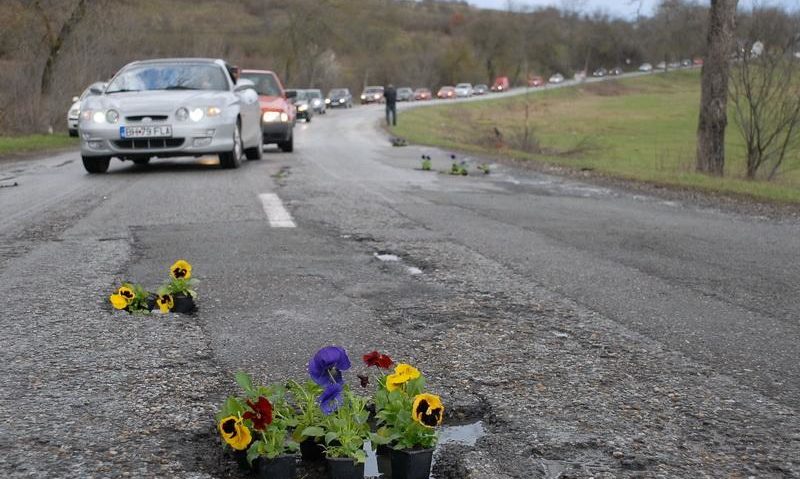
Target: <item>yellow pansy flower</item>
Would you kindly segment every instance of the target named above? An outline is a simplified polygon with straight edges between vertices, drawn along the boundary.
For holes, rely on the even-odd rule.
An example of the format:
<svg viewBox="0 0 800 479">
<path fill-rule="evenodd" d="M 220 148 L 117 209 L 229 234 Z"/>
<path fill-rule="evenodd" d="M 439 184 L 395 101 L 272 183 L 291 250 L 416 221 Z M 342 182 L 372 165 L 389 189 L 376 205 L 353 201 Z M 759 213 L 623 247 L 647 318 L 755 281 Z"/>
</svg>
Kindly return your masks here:
<svg viewBox="0 0 800 479">
<path fill-rule="evenodd" d="M 192 267 L 187 261 L 183 260 L 178 260 L 171 266 L 170 270 L 170 274 L 173 278 L 178 279 L 185 279 L 187 280 L 191 278 L 191 273 Z"/>
<path fill-rule="evenodd" d="M 119 294 L 112 294 L 110 297 L 110 301 L 112 305 L 115 309 L 122 310 L 128 307 L 129 301 L 123 296 Z"/>
<path fill-rule="evenodd" d="M 132 302 L 135 297 L 135 292 L 130 288 L 126 286 L 123 286 L 118 289 L 117 295 L 118 295 L 126 299 L 128 305 Z"/>
<path fill-rule="evenodd" d="M 167 313 L 173 308 L 174 304 L 174 300 L 171 294 L 165 294 L 163 295 L 159 295 L 156 299 L 156 303 L 162 313 Z"/>
<path fill-rule="evenodd" d="M 236 450 L 243 450 L 248 447 L 252 439 L 249 429 L 243 424 L 242 419 L 232 416 L 228 416 L 220 421 L 218 427 L 221 435 L 226 443 Z"/>
<path fill-rule="evenodd" d="M 394 391 L 409 381 L 420 377 L 420 371 L 410 365 L 405 363 L 400 363 L 395 368 L 394 373 L 387 376 L 386 379 L 386 388 L 390 391 Z"/>
<path fill-rule="evenodd" d="M 415 421 L 427 427 L 435 427 L 442 423 L 444 411 L 444 407 L 439 396 L 425 393 L 415 396 L 412 408 L 412 416 Z"/>
</svg>

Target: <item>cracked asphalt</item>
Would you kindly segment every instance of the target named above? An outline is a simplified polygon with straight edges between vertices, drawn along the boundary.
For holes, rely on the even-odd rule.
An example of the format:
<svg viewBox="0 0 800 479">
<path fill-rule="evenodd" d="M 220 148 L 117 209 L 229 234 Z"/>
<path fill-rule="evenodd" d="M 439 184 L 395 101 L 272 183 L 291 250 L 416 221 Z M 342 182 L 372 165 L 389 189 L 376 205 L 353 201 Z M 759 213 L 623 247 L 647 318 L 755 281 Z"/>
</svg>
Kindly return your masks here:
<svg viewBox="0 0 800 479">
<path fill-rule="evenodd" d="M 449 169 L 449 152 L 412 146 L 393 149 L 380 127 L 380 106 L 330 112 L 296 128 L 296 153 L 272 151 L 236 170 L 218 170 L 214 158 L 161 160 L 143 168 L 114 160 L 108 175 L 85 175 L 77 151 L 33 159 L 0 161 L 0 181 L 19 185 L 0 189 L 0 472 L 3 477 L 147 477 L 224 478 L 243 477 L 219 446 L 211 416 L 226 394 L 235 390 L 232 373 L 246 369 L 262 382 L 303 376 L 308 358 L 321 346 L 339 343 L 355 356 L 376 349 L 419 366 L 446 401 L 450 423 L 482 420 L 487 433 L 475 446 L 447 445 L 440 449 L 434 472 L 437 478 L 800 477 L 800 371 L 798 338 L 800 225 L 795 217 L 771 219 L 684 199 L 672 200 L 496 164 L 489 175 L 454 176 L 418 170 L 421 153 L 431 154 L 436 171 Z M 124 278 L 157 287 L 177 258 L 190 260 L 199 279 L 200 311 L 192 316 L 131 316 L 111 311 L 106 295 Z M 270 228 L 258 194 L 277 193 L 296 222 L 297 228 Z M 374 253 L 396 254 L 398 261 L 381 261 Z M 303 478 L 322 477 L 317 470 L 303 470 Z M 465 158 L 472 167 L 483 159 Z"/>
</svg>

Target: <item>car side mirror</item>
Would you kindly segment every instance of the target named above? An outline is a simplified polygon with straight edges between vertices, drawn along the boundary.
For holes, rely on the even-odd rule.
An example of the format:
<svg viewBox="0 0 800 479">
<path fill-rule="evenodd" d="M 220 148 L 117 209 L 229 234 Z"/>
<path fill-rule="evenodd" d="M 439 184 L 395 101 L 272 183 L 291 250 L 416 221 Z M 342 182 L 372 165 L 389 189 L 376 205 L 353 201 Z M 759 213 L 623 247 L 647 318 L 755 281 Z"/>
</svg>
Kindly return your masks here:
<svg viewBox="0 0 800 479">
<path fill-rule="evenodd" d="M 72 103 L 78 102 L 79 101 L 79 97 L 77 96 L 73 96 L 72 99 Z"/>
<path fill-rule="evenodd" d="M 239 79 L 239 80 L 235 86 L 234 89 L 235 92 L 241 92 L 249 89 L 254 90 L 255 90 L 255 85 L 251 80 L 245 79 Z"/>
<path fill-rule="evenodd" d="M 98 86 L 91 86 L 89 92 L 93 95 L 101 95 L 103 94 L 103 90 Z"/>
<path fill-rule="evenodd" d="M 296 98 L 297 94 L 297 91 L 289 91 L 285 92 L 285 98 L 289 99 L 293 99 Z"/>
</svg>

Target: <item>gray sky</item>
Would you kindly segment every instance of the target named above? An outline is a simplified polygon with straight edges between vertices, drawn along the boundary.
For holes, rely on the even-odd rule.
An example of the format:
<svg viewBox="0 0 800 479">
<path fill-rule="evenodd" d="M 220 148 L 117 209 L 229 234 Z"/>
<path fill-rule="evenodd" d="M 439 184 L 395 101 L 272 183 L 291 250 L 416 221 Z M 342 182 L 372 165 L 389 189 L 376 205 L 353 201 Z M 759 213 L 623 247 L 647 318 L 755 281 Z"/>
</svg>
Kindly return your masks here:
<svg viewBox="0 0 800 479">
<path fill-rule="evenodd" d="M 565 5 L 575 5 L 580 6 L 580 11 L 593 12 L 599 9 L 615 16 L 630 18 L 635 15 L 636 8 L 632 3 L 639 3 L 628 0 L 512 0 L 515 5 L 542 6 L 550 6 L 561 7 Z M 481 7 L 503 9 L 507 8 L 508 0 L 468 0 L 471 4 Z M 765 1 L 761 0 L 762 4 L 782 6 L 793 11 L 797 10 L 800 6 L 800 0 L 771 0 Z M 642 14 L 650 15 L 660 0 L 642 0 L 643 6 Z M 739 0 L 740 8 L 750 9 L 752 5 L 752 0 Z M 711 3 L 707 1 L 701 3 Z"/>
</svg>

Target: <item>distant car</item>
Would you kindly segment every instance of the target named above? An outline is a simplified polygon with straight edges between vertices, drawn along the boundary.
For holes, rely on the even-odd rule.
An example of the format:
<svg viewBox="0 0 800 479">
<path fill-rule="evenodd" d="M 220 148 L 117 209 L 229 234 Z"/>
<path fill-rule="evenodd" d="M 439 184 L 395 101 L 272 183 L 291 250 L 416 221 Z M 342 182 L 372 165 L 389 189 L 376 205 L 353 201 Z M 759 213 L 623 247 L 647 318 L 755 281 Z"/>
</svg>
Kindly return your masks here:
<svg viewBox="0 0 800 479">
<path fill-rule="evenodd" d="M 432 92 L 427 88 L 419 88 L 415 90 L 414 95 L 415 100 L 430 100 L 432 97 Z"/>
<path fill-rule="evenodd" d="M 501 92 L 509 90 L 510 86 L 510 82 L 507 76 L 498 76 L 495 80 L 490 89 L 493 92 Z"/>
<path fill-rule="evenodd" d="M 460 83 L 455 86 L 456 97 L 469 97 L 473 96 L 473 88 L 471 83 Z"/>
<path fill-rule="evenodd" d="M 596 70 L 592 73 L 593 78 L 594 77 L 604 77 L 608 75 L 608 71 L 604 68 L 600 68 Z"/>
<path fill-rule="evenodd" d="M 294 151 L 293 140 L 293 130 L 296 118 L 296 109 L 291 100 L 287 95 L 279 78 L 274 72 L 266 70 L 245 70 L 240 71 L 240 79 L 246 79 L 252 81 L 259 96 L 259 102 L 261 106 L 263 143 L 268 144 L 275 143 L 283 152 L 290 152 Z"/>
<path fill-rule="evenodd" d="M 441 99 L 450 99 L 455 98 L 455 88 L 451 86 L 442 86 L 437 93 L 437 97 Z"/>
<path fill-rule="evenodd" d="M 682 67 L 691 67 L 692 65 L 692 61 L 689 59 L 682 59 L 680 63 Z"/>
<path fill-rule="evenodd" d="M 306 91 L 301 89 L 287 89 L 287 95 L 291 100 L 296 109 L 296 119 L 301 120 L 299 119 L 305 120 L 306 123 L 311 122 L 314 111 L 311 105 L 311 99 Z"/>
<path fill-rule="evenodd" d="M 396 93 L 397 93 L 396 101 L 410 101 L 414 100 L 414 94 L 413 90 L 409 87 L 402 87 L 397 89 Z"/>
<path fill-rule="evenodd" d="M 699 58 L 694 58 L 692 61 L 693 66 L 702 66 L 704 62 L 703 59 L 698 57 Z"/>
<path fill-rule="evenodd" d="M 345 108 L 352 108 L 353 105 L 352 96 L 348 88 L 336 88 L 330 90 L 327 97 L 326 102 L 330 108 L 344 107 Z"/>
<path fill-rule="evenodd" d="M 677 69 L 681 67 L 681 63 L 679 62 L 671 62 L 668 64 L 668 68 L 673 69 Z"/>
<path fill-rule="evenodd" d="M 615 67 L 609 71 L 609 74 L 613 76 L 617 76 L 622 74 L 624 73 L 621 67 Z"/>
<path fill-rule="evenodd" d="M 261 159 L 263 141 L 259 97 L 251 80 L 236 78 L 233 67 L 218 59 L 188 58 L 176 58 L 132 62 L 122 68 L 109 82 L 104 91 L 96 90 L 82 101 L 79 128 L 81 135 L 81 153 L 84 167 L 90 173 L 102 173 L 107 171 L 112 156 L 146 165 L 152 157 L 197 156 L 218 154 L 221 168 L 237 168 L 244 154 L 249 159 Z"/>
<path fill-rule="evenodd" d="M 479 84 L 474 86 L 473 90 L 473 94 L 476 95 L 481 95 L 486 94 L 488 90 L 488 86 L 484 84 Z"/>
<path fill-rule="evenodd" d="M 641 72 L 650 72 L 653 70 L 653 66 L 649 63 L 644 63 L 637 69 Z"/>
<path fill-rule="evenodd" d="M 548 79 L 548 83 L 554 84 L 558 84 L 563 82 L 565 78 L 562 74 L 558 73 L 557 73 L 553 75 Z"/>
<path fill-rule="evenodd" d="M 360 97 L 361 103 L 364 104 L 374 103 L 376 102 L 380 103 L 384 101 L 384 86 L 369 86 L 365 88 Z"/>
<path fill-rule="evenodd" d="M 81 96 L 72 98 L 72 104 L 67 113 L 67 121 L 69 136 L 74 137 L 79 137 L 78 129 L 80 114 L 80 107 L 81 101 L 85 99 L 89 95 L 93 94 L 92 91 L 101 91 L 105 89 L 106 84 L 103 82 L 95 82 L 85 89 Z"/>
<path fill-rule="evenodd" d="M 527 83 L 529 87 L 538 87 L 543 86 L 545 85 L 545 81 L 543 77 L 539 76 L 530 76 Z"/>
<path fill-rule="evenodd" d="M 582 81 L 586 79 L 587 74 L 585 70 L 581 70 L 574 73 L 573 78 L 576 81 Z"/>
<path fill-rule="evenodd" d="M 325 100 L 320 89 L 307 89 L 306 92 L 309 98 L 309 103 L 315 114 L 326 114 L 326 105 Z"/>
<path fill-rule="evenodd" d="M 666 63 L 667 62 L 661 61 L 655 67 L 655 69 L 661 70 L 665 70 L 667 66 Z"/>
</svg>

